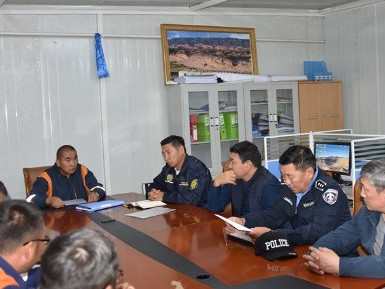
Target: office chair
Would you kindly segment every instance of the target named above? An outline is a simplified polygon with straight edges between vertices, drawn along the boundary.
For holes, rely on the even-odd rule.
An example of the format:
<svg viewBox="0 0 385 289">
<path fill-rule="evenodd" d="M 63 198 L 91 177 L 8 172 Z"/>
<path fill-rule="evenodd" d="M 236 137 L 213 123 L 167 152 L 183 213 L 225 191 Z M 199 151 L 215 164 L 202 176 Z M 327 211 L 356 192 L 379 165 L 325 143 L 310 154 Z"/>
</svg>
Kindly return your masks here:
<svg viewBox="0 0 385 289">
<path fill-rule="evenodd" d="M 23 173 L 25 185 L 26 195 L 26 197 L 28 197 L 32 188 L 34 183 L 39 175 L 44 171 L 49 168 L 51 167 L 49 166 L 43 166 L 39 167 L 35 167 L 27 168 L 23 168 Z"/>
<path fill-rule="evenodd" d="M 364 201 L 361 196 L 361 182 L 359 178 L 355 183 L 353 191 L 354 204 L 353 209 L 353 215 L 355 215 L 364 204 Z"/>
<path fill-rule="evenodd" d="M 150 185 L 153 183 L 142 183 L 142 192 L 145 196 L 147 200 L 148 198 L 148 194 L 150 190 Z"/>
</svg>

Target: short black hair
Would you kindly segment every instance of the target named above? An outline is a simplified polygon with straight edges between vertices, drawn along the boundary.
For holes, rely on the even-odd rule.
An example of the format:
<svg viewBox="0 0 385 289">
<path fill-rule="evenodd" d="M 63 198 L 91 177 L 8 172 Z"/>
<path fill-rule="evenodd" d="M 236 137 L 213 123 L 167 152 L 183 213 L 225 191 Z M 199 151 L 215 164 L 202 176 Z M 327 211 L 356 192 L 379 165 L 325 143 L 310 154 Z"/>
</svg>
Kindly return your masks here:
<svg viewBox="0 0 385 289">
<path fill-rule="evenodd" d="M 259 151 L 257 146 L 255 144 L 248 141 L 243 141 L 234 145 L 230 148 L 230 152 L 233 153 L 237 153 L 241 159 L 242 163 L 244 163 L 248 160 L 250 160 L 257 169 L 261 166 L 261 155 Z"/>
<path fill-rule="evenodd" d="M 100 232 L 89 229 L 80 229 L 57 237 L 50 243 L 41 259 L 41 280 L 39 288 L 44 289 L 81 289 L 104 288 L 110 284 L 114 289 L 116 285 L 116 279 L 119 273 L 117 254 L 113 244 L 109 239 Z"/>
<path fill-rule="evenodd" d="M 166 144 L 171 144 L 173 147 L 178 148 L 181 146 L 183 146 L 185 152 L 186 152 L 185 143 L 183 138 L 179 136 L 173 135 L 171 135 L 167 137 L 160 142 L 161 146 L 168 145 Z"/>
<path fill-rule="evenodd" d="M 41 210 L 34 204 L 21 200 L 6 200 L 0 203 L 0 253 L 10 253 L 17 249 L 20 246 L 34 238 L 39 237 L 39 235 L 44 228 L 44 223 Z"/>
<path fill-rule="evenodd" d="M 315 172 L 316 168 L 316 159 L 313 153 L 310 148 L 305 146 L 299 145 L 295 145 L 290 147 L 283 153 L 279 159 L 279 163 L 280 165 L 284 165 L 293 164 L 297 170 L 301 171 L 305 171 L 306 169 L 310 167 L 314 169 Z"/>
<path fill-rule="evenodd" d="M 60 147 L 57 151 L 56 158 L 59 159 L 60 159 L 63 153 L 69 151 L 75 151 L 76 153 L 76 149 L 73 146 L 69 145 L 64 145 Z"/>
<path fill-rule="evenodd" d="M 0 183 L 0 194 L 2 194 L 7 197 L 8 197 L 8 193 L 6 188 L 3 182 L 1 180 Z"/>
</svg>

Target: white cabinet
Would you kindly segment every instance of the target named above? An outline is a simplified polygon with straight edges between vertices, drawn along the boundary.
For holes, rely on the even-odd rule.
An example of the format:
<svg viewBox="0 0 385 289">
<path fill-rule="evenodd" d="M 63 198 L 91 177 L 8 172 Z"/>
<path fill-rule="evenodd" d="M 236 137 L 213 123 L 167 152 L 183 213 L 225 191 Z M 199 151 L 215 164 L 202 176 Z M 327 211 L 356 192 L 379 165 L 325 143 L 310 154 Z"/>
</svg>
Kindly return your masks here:
<svg viewBox="0 0 385 289">
<path fill-rule="evenodd" d="M 245 118 L 246 135 L 247 139 L 254 142 L 263 154 L 263 137 L 269 136 L 299 133 L 299 120 L 298 97 L 298 82 L 270 82 L 268 83 L 244 83 L 244 90 Z"/>
<path fill-rule="evenodd" d="M 263 154 L 263 137 L 267 135 L 275 135 L 279 133 L 288 133 L 298 132 L 298 115 L 297 82 L 283 83 L 232 83 L 210 84 L 187 84 L 175 85 L 167 87 L 168 95 L 168 122 L 170 134 L 181 135 L 185 140 L 187 153 L 192 155 L 203 161 L 215 176 L 222 171 L 222 163 L 228 159 L 230 147 L 240 141 L 247 139 L 255 142 Z"/>
</svg>

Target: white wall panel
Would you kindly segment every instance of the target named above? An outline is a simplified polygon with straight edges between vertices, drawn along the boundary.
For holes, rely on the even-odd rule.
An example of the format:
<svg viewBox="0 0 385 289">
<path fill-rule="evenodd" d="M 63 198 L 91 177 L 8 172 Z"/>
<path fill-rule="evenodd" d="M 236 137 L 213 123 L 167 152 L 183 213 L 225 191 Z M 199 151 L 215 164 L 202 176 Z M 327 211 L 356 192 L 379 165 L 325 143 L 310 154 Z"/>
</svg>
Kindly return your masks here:
<svg viewBox="0 0 385 289">
<path fill-rule="evenodd" d="M 21 197 L 25 194 L 21 170 L 25 166 L 35 166 L 53 163 L 57 148 L 64 143 L 73 144 L 78 150 L 80 161 L 88 166 L 100 181 L 111 184 L 111 193 L 117 193 L 140 190 L 142 182 L 149 182 L 160 171 L 163 164 L 159 142 L 168 135 L 166 109 L 170 99 L 163 81 L 162 54 L 159 24 L 165 23 L 249 27 L 255 27 L 257 38 L 289 40 L 305 40 L 305 42 L 257 42 L 259 70 L 263 74 L 303 74 L 303 60 L 322 59 L 322 44 L 306 43 L 306 40 L 321 40 L 322 19 L 314 17 L 257 16 L 149 15 L 115 15 L 109 11 L 101 20 L 104 35 L 103 44 L 110 76 L 100 85 L 96 75 L 95 55 L 92 37 L 70 35 L 80 33 L 92 35 L 96 32 L 97 15 L 48 15 L 0 15 L 0 32 L 26 33 L 25 36 L 0 36 L 0 113 L 0 141 L 0 179 L 4 181 L 13 197 Z M 66 37 L 28 36 L 30 32 L 70 34 Z M 111 176 L 107 181 L 103 176 Z M 103 133 L 103 126 L 108 130 Z M 136 38 L 131 35 L 142 36 Z"/>
<path fill-rule="evenodd" d="M 334 14 L 326 16 L 324 23 L 324 30 L 326 42 L 325 49 L 325 58 L 331 71 L 335 79 L 341 79 L 343 83 L 345 106 L 345 127 L 352 128 L 355 133 L 385 134 L 383 110 L 385 109 L 383 92 L 385 72 L 383 66 L 385 60 L 383 54 L 384 49 L 385 29 L 384 6 L 376 4 L 357 9 Z"/>
</svg>

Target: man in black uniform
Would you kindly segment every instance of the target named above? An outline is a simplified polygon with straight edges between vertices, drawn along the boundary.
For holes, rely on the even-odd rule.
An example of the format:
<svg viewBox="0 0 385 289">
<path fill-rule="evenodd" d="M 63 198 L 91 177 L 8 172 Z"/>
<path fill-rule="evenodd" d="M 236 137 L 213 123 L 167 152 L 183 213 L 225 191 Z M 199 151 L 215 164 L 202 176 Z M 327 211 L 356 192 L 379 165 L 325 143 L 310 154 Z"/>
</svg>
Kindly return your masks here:
<svg viewBox="0 0 385 289">
<path fill-rule="evenodd" d="M 207 199 L 207 194 L 212 180 L 210 172 L 203 162 L 192 156 L 187 155 L 183 138 L 179 136 L 172 135 L 161 141 L 163 157 L 166 163 L 161 172 L 153 181 L 153 183 L 149 186 L 150 190 L 148 197 L 151 200 L 159 200 L 168 203 L 188 204 L 198 206 L 205 206 Z"/>
<path fill-rule="evenodd" d="M 295 145 L 285 151 L 279 160 L 282 178 L 285 182 L 282 193 L 271 208 L 262 212 L 258 211 L 244 218 L 236 218 L 232 217 L 231 219 L 252 229 L 249 234 L 254 238 L 258 237 L 264 233 L 273 229 L 286 235 L 289 240 L 293 245 L 312 244 L 322 236 L 341 225 L 346 221 L 351 219 L 351 214 L 348 205 L 347 197 L 340 187 L 337 182 L 316 166 L 316 160 L 311 150 L 307 147 Z M 228 225 L 225 230 L 229 233 L 234 232 L 234 228 Z"/>
</svg>

